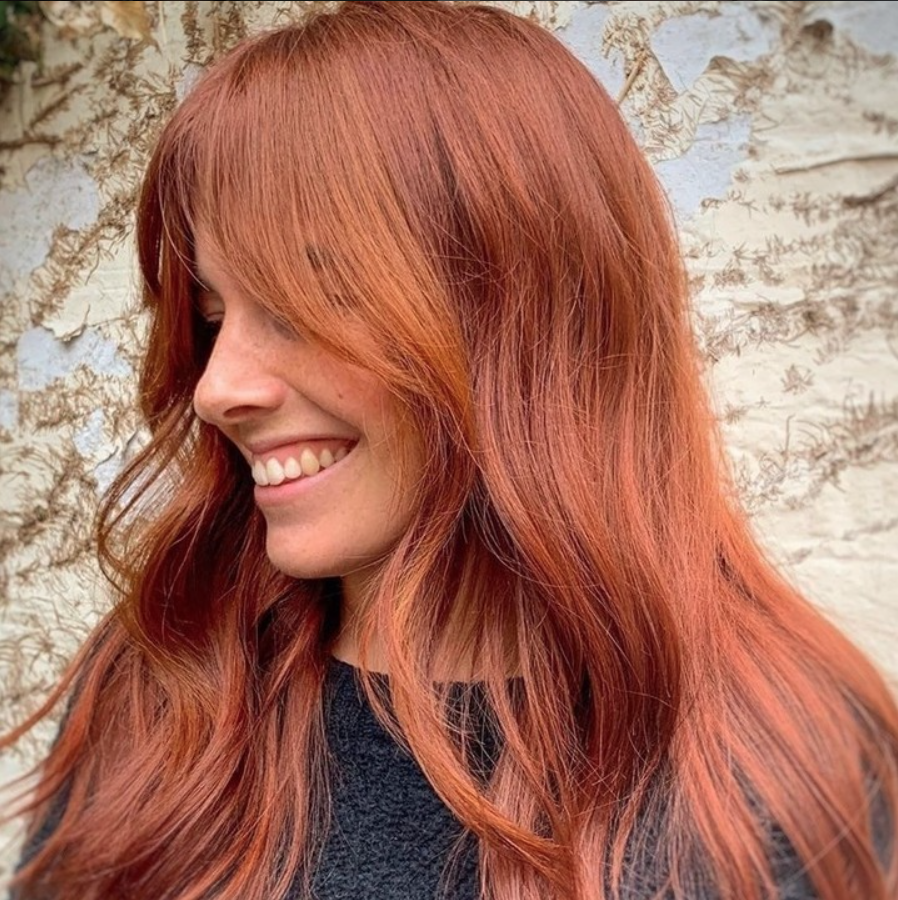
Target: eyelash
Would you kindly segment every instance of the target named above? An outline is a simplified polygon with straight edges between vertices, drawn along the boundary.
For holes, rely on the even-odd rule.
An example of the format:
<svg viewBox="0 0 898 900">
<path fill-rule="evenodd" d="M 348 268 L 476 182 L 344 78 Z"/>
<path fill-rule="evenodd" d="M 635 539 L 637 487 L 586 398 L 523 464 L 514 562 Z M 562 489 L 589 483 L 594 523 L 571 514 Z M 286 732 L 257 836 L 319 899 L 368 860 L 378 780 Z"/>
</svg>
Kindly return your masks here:
<svg viewBox="0 0 898 900">
<path fill-rule="evenodd" d="M 222 325 L 222 319 L 211 319 L 200 316 L 199 319 L 199 329 L 209 339 L 213 340 L 217 337 Z"/>
<path fill-rule="evenodd" d="M 214 342 L 220 332 L 223 322 L 222 318 L 208 318 L 200 314 L 198 317 L 198 324 L 199 330 L 205 338 L 211 342 Z M 301 333 L 288 323 L 280 319 L 272 317 L 272 326 L 281 336 L 295 342 L 302 337 Z"/>
</svg>

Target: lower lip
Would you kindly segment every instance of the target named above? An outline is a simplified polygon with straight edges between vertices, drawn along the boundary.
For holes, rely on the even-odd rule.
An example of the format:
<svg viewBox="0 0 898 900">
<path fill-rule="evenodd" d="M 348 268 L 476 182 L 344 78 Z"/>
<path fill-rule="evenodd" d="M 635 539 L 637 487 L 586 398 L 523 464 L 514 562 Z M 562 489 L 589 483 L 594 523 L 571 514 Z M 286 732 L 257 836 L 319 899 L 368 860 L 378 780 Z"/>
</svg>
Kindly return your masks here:
<svg viewBox="0 0 898 900">
<path fill-rule="evenodd" d="M 259 506 L 274 506 L 291 502 L 295 499 L 306 496 L 331 482 L 335 472 L 342 471 L 346 463 L 354 455 L 355 445 L 346 456 L 326 468 L 322 469 L 313 476 L 306 476 L 290 481 L 286 481 L 277 486 L 272 485 L 264 486 L 256 485 L 254 489 L 254 498 Z"/>
</svg>

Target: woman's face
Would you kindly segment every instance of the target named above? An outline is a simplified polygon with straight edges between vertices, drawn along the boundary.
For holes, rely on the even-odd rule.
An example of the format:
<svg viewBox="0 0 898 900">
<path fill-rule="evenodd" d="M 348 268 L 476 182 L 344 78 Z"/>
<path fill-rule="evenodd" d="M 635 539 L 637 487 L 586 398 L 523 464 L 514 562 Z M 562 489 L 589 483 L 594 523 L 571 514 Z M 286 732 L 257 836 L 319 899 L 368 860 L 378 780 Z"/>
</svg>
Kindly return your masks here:
<svg viewBox="0 0 898 900">
<path fill-rule="evenodd" d="M 202 315 L 218 332 L 205 370 L 195 389 L 194 404 L 198 417 L 219 429 L 237 447 L 245 459 L 247 476 L 255 481 L 254 497 L 267 523 L 267 552 L 275 567 L 296 578 L 365 576 L 364 569 L 384 557 L 409 526 L 413 483 L 421 469 L 407 473 L 401 482 L 397 442 L 401 433 L 399 409 L 384 385 L 368 372 L 334 357 L 305 339 L 287 332 L 264 308 L 241 294 L 201 233 L 197 235 L 197 274 L 204 287 L 198 298 Z"/>
</svg>

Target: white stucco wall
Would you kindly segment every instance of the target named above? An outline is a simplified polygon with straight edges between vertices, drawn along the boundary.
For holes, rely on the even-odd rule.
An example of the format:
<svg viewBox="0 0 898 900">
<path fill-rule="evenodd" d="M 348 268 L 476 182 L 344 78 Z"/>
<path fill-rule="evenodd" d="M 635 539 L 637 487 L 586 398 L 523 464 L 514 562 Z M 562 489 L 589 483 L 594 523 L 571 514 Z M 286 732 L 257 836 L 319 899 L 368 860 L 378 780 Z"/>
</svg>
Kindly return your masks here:
<svg viewBox="0 0 898 900">
<path fill-rule="evenodd" d="M 898 92 L 898 4 L 876 2 L 510 2 L 502 5 L 540 18 L 584 60 L 615 96 L 666 186 L 678 214 L 696 302 L 696 327 L 710 365 L 709 377 L 747 503 L 770 550 L 785 569 L 898 683 Z M 19 82 L 0 101 L 0 670 L 0 732 L 34 706 L 106 603 L 90 547 L 90 525 L 97 498 L 141 437 L 132 388 L 143 323 L 135 316 L 134 267 L 130 242 L 133 203 L 141 169 L 160 124 L 203 64 L 242 36 L 321 4 L 297 2 L 51 3 L 44 6 L 43 63 L 22 65 Z M 53 726 L 49 725 L 0 758 L 0 782 L 38 758 Z M 14 857 L 18 833 L 0 833 L 0 880 Z"/>
</svg>

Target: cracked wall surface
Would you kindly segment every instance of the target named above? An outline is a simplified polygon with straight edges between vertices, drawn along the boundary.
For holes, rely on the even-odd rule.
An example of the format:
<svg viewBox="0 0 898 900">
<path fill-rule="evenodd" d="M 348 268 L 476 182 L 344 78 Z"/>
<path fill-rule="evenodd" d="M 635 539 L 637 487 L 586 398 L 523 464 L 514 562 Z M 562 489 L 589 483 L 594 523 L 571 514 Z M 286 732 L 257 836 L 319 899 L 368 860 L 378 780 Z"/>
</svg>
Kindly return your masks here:
<svg viewBox="0 0 898 900">
<path fill-rule="evenodd" d="M 898 91 L 898 3 L 748 1 L 613 2 L 497 2 L 554 30 L 618 99 L 632 130 L 659 172 L 678 217 L 695 303 L 694 320 L 743 496 L 767 547 L 786 572 L 898 683 Z M 91 520 L 99 496 L 143 437 L 134 404 L 134 379 L 144 325 L 136 310 L 132 217 L 140 173 L 159 128 L 204 65 L 242 36 L 331 4 L 311 2 L 43 2 L 43 64 L 26 63 L 0 103 L 0 732 L 34 707 L 108 602 L 91 551 Z M 0 782 L 37 760 L 54 730 L 50 722 L 0 759 Z M 0 880 L 14 859 L 19 833 L 0 833 Z"/>
</svg>

